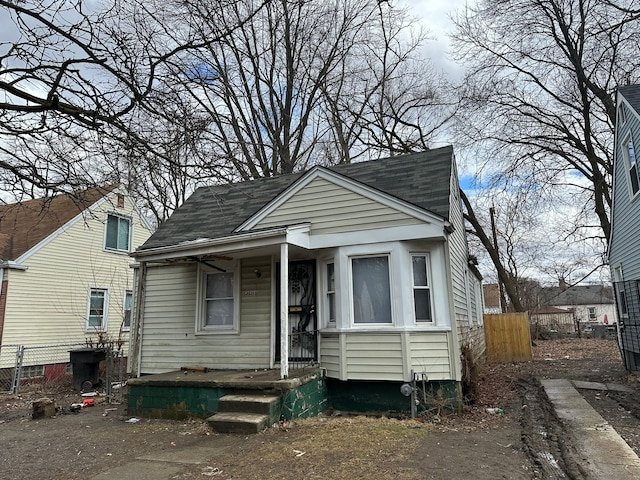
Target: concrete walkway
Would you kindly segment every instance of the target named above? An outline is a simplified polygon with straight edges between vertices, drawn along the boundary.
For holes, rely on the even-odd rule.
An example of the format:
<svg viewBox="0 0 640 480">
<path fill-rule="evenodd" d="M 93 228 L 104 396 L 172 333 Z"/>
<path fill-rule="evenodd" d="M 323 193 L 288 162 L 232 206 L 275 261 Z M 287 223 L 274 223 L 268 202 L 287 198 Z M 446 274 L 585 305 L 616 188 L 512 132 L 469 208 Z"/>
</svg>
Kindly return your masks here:
<svg viewBox="0 0 640 480">
<path fill-rule="evenodd" d="M 571 381 L 562 379 L 550 379 L 541 381 L 547 395 L 553 405 L 558 416 L 568 427 L 577 443 L 575 446 L 580 453 L 584 462 L 583 467 L 596 479 L 634 480 L 640 479 L 640 459 L 619 435 L 589 404 L 580 394 L 575 387 L 587 389 L 602 390 L 619 390 L 626 387 L 591 383 L 592 382 L 576 382 L 575 386 Z"/>
<path fill-rule="evenodd" d="M 245 436 L 214 436 L 203 438 L 199 441 L 167 451 L 156 454 L 151 454 L 139 457 L 134 461 L 101 473 L 91 478 L 91 480 L 112 480 L 116 479 L 129 480 L 170 480 L 176 478 L 176 475 L 195 465 L 202 465 L 203 475 L 215 475 L 215 467 L 206 464 L 217 457 L 221 457 L 229 450 L 235 448 Z"/>
</svg>

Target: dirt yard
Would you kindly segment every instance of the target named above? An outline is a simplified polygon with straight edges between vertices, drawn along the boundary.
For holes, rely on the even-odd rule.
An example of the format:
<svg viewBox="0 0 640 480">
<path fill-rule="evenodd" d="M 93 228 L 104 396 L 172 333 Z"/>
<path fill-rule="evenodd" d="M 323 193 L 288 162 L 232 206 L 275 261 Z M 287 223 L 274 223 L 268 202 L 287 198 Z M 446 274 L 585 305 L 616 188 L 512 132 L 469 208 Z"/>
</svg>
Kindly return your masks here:
<svg viewBox="0 0 640 480">
<path fill-rule="evenodd" d="M 615 342 L 609 340 L 573 339 L 536 342 L 533 362 L 486 366 L 482 374 L 478 405 L 466 408 L 462 416 L 432 416 L 421 421 L 332 415 L 281 425 L 250 437 L 213 434 L 202 421 L 178 422 L 142 419 L 131 423 L 124 406 L 102 403 L 74 414 L 68 412 L 68 407 L 82 398 L 69 391 L 26 391 L 20 396 L 0 395 L 0 479 L 84 479 L 151 453 L 156 455 L 193 445 L 227 445 L 226 452 L 200 465 L 192 465 L 176 475 L 176 479 L 216 478 L 221 479 L 325 479 L 364 478 L 433 479 L 472 478 L 476 480 L 558 478 L 557 472 L 550 471 L 545 460 L 552 454 L 568 478 L 585 478 L 580 469 L 580 459 L 572 447 L 573 441 L 557 420 L 539 384 L 542 378 L 559 378 L 624 384 L 632 388 L 634 393 L 582 391 L 586 399 L 618 432 L 636 452 L 640 454 L 640 384 L 635 376 L 624 371 Z M 31 401 L 42 396 L 52 396 L 64 411 L 51 419 L 31 420 Z M 489 407 L 503 408 L 503 415 L 487 413 Z"/>
</svg>

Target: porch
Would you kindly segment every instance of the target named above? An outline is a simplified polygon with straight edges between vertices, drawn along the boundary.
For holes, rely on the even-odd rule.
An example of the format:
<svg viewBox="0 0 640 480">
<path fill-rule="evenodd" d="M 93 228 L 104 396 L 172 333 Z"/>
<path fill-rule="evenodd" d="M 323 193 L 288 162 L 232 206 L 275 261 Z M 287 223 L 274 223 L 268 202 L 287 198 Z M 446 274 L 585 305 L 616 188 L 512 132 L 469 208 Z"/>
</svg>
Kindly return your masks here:
<svg viewBox="0 0 640 480">
<path fill-rule="evenodd" d="M 288 378 L 282 380 L 280 369 L 248 370 L 212 370 L 186 367 L 179 371 L 144 376 L 129 380 L 128 414 L 154 418 L 184 419 L 191 417 L 208 418 L 221 411 L 221 399 L 241 396 L 253 400 L 253 407 L 247 403 L 245 407 L 239 407 L 234 403 L 236 410 L 246 408 L 250 414 L 258 399 L 270 397 L 274 400 L 263 414 L 268 415 L 267 424 L 272 424 L 282 419 L 288 420 L 315 416 L 329 408 L 329 403 L 324 372 L 316 367 L 290 369 Z M 238 414 L 247 412 L 233 411 Z"/>
</svg>

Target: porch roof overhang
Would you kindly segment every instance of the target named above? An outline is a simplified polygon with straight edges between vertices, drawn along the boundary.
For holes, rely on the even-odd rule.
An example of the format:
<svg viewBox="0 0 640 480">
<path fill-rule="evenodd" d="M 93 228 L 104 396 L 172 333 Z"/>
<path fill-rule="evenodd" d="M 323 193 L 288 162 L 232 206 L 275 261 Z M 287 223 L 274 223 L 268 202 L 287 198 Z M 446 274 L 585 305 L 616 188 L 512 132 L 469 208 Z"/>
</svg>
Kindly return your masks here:
<svg viewBox="0 0 640 480">
<path fill-rule="evenodd" d="M 220 254 L 255 249 L 263 247 L 279 245 L 285 243 L 309 249 L 310 223 L 301 224 L 240 233 L 216 238 L 203 238 L 171 245 L 135 251 L 132 255 L 135 259 L 141 262 L 172 260 L 205 255 Z"/>
</svg>

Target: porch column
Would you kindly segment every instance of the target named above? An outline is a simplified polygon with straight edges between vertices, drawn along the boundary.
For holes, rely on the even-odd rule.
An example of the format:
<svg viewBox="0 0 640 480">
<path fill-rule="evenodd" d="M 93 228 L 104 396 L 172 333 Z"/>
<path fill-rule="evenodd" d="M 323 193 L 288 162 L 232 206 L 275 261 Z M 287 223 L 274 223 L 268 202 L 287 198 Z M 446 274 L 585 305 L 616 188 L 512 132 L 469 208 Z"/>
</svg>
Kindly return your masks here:
<svg viewBox="0 0 640 480">
<path fill-rule="evenodd" d="M 288 243 L 281 243 L 280 262 L 280 304 L 281 308 L 279 313 L 281 330 L 280 335 L 281 342 L 280 355 L 281 379 L 286 379 L 288 376 L 288 348 L 289 344 L 288 339 L 288 256 Z"/>
</svg>

